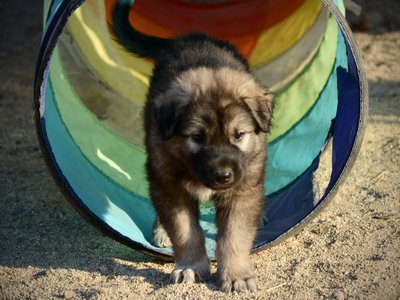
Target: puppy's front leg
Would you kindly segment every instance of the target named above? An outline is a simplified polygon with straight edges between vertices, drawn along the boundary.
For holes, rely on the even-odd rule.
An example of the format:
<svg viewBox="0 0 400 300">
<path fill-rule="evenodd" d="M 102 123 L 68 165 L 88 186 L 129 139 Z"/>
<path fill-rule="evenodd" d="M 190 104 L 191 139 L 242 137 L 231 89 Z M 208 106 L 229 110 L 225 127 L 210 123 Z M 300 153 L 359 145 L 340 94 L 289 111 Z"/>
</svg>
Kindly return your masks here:
<svg viewBox="0 0 400 300">
<path fill-rule="evenodd" d="M 176 189 L 174 196 L 168 197 L 166 193 L 162 195 L 162 202 L 157 202 L 158 197 L 153 197 L 156 206 L 159 219 L 164 228 L 167 232 L 173 246 L 174 253 L 174 257 L 176 265 L 171 275 L 171 279 L 174 283 L 187 282 L 192 283 L 199 280 L 202 281 L 207 280 L 210 276 L 210 270 L 209 261 L 205 247 L 205 242 L 202 229 L 199 224 L 199 209 L 197 201 L 192 200 L 186 191 L 177 192 Z"/>
<path fill-rule="evenodd" d="M 217 213 L 216 220 L 218 228 L 218 237 L 216 254 L 218 263 L 218 274 L 222 290 L 226 292 L 236 291 L 238 292 L 247 290 L 252 291 L 258 290 L 257 280 L 253 274 L 250 258 L 250 253 L 259 223 L 262 201 L 262 192 L 257 191 L 257 193 L 245 192 L 230 199 L 225 199 L 217 202 Z"/>
</svg>

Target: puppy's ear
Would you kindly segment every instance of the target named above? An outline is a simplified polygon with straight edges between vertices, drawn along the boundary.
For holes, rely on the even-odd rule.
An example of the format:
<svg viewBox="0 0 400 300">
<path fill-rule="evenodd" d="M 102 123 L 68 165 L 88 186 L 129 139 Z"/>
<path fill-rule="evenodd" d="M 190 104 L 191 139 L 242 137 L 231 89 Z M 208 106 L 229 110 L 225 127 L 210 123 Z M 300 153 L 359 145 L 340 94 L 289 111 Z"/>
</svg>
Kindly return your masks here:
<svg viewBox="0 0 400 300">
<path fill-rule="evenodd" d="M 161 134 L 164 139 L 167 140 L 173 137 L 179 124 L 179 121 L 186 107 L 189 102 L 189 98 L 186 93 L 182 93 L 182 91 L 172 89 L 159 96 L 154 100 L 155 106 L 155 115 L 158 126 Z"/>
<path fill-rule="evenodd" d="M 255 89 L 259 91 L 254 91 L 247 93 L 241 97 L 243 101 L 247 106 L 249 108 L 252 115 L 260 129 L 264 132 L 268 132 L 269 128 L 270 120 L 271 120 L 275 97 L 273 93 L 270 92 L 263 89 Z"/>
</svg>

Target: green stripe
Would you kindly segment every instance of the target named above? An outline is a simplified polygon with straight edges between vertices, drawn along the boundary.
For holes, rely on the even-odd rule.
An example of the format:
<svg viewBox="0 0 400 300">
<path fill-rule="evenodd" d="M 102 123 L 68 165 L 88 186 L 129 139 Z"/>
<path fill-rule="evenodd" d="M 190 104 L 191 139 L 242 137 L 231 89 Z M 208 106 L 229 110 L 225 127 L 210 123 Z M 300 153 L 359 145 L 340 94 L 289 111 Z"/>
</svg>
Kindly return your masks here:
<svg viewBox="0 0 400 300">
<path fill-rule="evenodd" d="M 267 141 L 271 142 L 283 135 L 299 121 L 303 118 L 312 107 L 318 98 L 326 83 L 331 73 L 335 60 L 337 44 L 338 30 L 338 25 L 333 16 L 329 17 L 327 30 L 323 41 L 320 48 L 312 62 L 296 80 L 276 96 L 276 105 L 274 111 L 274 118 L 272 122 L 271 131 Z"/>
<path fill-rule="evenodd" d="M 70 134 L 86 158 L 104 174 L 119 185 L 140 196 L 148 199 L 148 189 L 144 166 L 146 158 L 146 154 L 144 149 L 135 145 L 129 144 L 121 138 L 111 133 L 83 104 L 71 86 L 62 67 L 59 55 L 58 49 L 56 49 L 51 62 L 50 71 L 50 76 L 52 81 L 58 107 L 62 118 Z"/>
</svg>

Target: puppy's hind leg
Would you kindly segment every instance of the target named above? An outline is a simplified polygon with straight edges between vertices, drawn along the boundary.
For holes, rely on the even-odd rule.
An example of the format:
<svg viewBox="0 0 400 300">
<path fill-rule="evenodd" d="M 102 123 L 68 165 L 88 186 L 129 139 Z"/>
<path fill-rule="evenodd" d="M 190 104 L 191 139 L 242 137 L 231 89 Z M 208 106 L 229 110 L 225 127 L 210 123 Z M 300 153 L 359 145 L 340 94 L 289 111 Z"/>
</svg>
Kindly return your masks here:
<svg viewBox="0 0 400 300">
<path fill-rule="evenodd" d="M 152 192 L 152 198 L 157 210 L 160 222 L 166 231 L 172 243 L 174 253 L 174 257 L 176 265 L 171 275 L 171 279 L 173 283 L 192 283 L 198 281 L 204 281 L 210 278 L 210 270 L 209 261 L 205 247 L 205 242 L 202 229 L 199 224 L 199 209 L 197 201 L 192 200 L 186 191 L 176 191 L 170 196 L 164 189 L 164 193 L 158 195 L 157 191 Z"/>
<path fill-rule="evenodd" d="M 165 248 L 166 247 L 172 247 L 172 243 L 166 231 L 159 221 L 159 218 L 158 215 L 154 223 L 153 230 L 153 236 L 154 244 L 159 247 Z"/>
</svg>

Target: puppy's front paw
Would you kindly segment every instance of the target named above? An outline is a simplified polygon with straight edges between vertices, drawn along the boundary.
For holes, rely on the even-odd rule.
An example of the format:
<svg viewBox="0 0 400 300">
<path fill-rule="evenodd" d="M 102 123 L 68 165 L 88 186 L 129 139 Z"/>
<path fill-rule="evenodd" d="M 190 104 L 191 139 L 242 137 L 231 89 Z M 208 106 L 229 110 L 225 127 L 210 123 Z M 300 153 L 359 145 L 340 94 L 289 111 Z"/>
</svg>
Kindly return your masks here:
<svg viewBox="0 0 400 300">
<path fill-rule="evenodd" d="M 172 283 L 191 283 L 207 281 L 210 277 L 211 276 L 210 272 L 210 268 L 207 259 L 207 263 L 202 263 L 189 267 L 184 267 L 176 266 L 176 267 L 171 274 L 171 279 Z"/>
<path fill-rule="evenodd" d="M 256 278 L 254 277 L 249 277 L 251 278 L 236 279 L 226 278 L 221 280 L 221 289 L 223 292 L 227 292 L 227 293 L 235 291 L 238 292 L 243 292 L 247 290 L 251 292 L 257 291 L 258 287 L 258 283 Z"/>
</svg>

